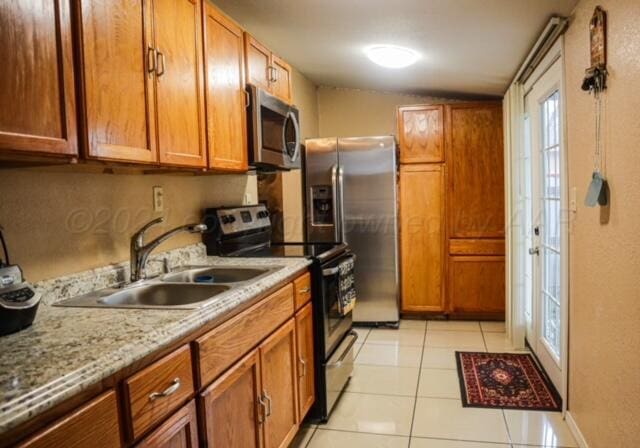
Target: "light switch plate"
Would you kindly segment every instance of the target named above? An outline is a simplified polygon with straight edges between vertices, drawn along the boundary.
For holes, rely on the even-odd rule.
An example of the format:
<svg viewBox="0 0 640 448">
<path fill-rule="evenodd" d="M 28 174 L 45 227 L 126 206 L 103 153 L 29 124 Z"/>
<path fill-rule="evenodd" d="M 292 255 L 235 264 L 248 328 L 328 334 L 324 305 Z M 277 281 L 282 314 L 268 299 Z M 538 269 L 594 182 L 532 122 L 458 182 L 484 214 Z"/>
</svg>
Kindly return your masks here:
<svg viewBox="0 0 640 448">
<path fill-rule="evenodd" d="M 572 186 L 571 190 L 569 207 L 570 211 L 576 213 L 577 211 L 577 188 Z"/>
<path fill-rule="evenodd" d="M 159 186 L 154 186 L 153 189 L 153 208 L 154 212 L 162 212 L 164 208 L 164 198 L 163 187 Z"/>
</svg>

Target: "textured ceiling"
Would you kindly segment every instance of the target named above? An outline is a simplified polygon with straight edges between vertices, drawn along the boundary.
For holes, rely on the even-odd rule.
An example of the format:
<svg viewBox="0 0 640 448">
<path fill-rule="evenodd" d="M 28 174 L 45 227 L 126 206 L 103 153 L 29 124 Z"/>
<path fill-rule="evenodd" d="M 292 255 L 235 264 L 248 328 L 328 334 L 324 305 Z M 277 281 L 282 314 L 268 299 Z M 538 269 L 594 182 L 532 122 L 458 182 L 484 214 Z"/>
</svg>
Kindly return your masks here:
<svg viewBox="0 0 640 448">
<path fill-rule="evenodd" d="M 322 85 L 423 94 L 502 95 L 516 71 L 551 15 L 569 15 L 578 0 L 212 0 L 275 52 L 282 56 L 316 83 Z M 411 47 L 423 56 L 415 66 L 399 70 L 387 69 L 373 65 L 363 53 L 364 46 L 387 43 Z"/>
</svg>

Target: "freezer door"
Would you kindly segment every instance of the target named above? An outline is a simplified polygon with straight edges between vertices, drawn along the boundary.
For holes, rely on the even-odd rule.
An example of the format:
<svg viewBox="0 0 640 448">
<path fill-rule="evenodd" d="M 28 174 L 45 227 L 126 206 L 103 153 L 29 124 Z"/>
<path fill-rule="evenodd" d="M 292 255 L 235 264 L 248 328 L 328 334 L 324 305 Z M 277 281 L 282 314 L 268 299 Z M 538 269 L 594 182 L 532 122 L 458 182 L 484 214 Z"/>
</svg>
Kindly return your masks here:
<svg viewBox="0 0 640 448">
<path fill-rule="evenodd" d="M 312 242 L 341 242 L 339 207 L 337 203 L 339 199 L 338 184 L 338 155 L 336 138 L 324 138 L 322 139 L 310 139 L 305 142 L 305 173 L 306 195 L 306 240 Z"/>
<path fill-rule="evenodd" d="M 397 211 L 396 162 L 395 139 L 390 136 L 380 137 L 352 138 L 339 139 L 338 144 L 340 166 L 338 174 L 338 184 L 343 186 L 340 196 L 344 239 L 356 255 L 355 278 L 357 301 L 353 314 L 354 322 L 388 323 L 399 321 L 397 258 Z"/>
</svg>

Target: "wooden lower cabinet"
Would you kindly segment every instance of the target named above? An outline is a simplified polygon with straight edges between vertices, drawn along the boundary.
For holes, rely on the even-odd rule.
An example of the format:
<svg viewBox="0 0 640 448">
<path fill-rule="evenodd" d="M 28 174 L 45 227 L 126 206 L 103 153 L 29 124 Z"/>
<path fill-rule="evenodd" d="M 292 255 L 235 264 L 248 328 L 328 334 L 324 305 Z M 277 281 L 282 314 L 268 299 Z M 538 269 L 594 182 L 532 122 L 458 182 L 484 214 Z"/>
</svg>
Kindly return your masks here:
<svg viewBox="0 0 640 448">
<path fill-rule="evenodd" d="M 109 391 L 90 402 L 19 445 L 22 448 L 55 448 L 59 447 L 80 448 L 91 446 L 93 448 L 111 448 L 121 446 L 121 440 L 118 419 L 118 411 L 115 391 Z"/>
<path fill-rule="evenodd" d="M 295 320 L 291 319 L 265 341 L 260 347 L 263 398 L 266 402 L 266 416 L 264 424 L 264 448 L 276 448 L 287 447 L 294 437 L 298 429 L 297 373 L 296 364 L 296 351 Z"/>
<path fill-rule="evenodd" d="M 195 403 L 193 400 L 176 412 L 166 421 L 152 433 L 143 440 L 137 447 L 142 448 L 198 448 L 199 444 L 198 438 L 197 417 Z"/>
<path fill-rule="evenodd" d="M 213 448 L 249 448 L 254 447 L 277 448 L 289 446 L 298 429 L 298 412 L 295 320 L 292 318 L 272 334 L 256 349 L 246 356 L 227 371 L 200 395 L 201 419 L 201 432 L 207 446 Z"/>
<path fill-rule="evenodd" d="M 400 216 L 402 307 L 403 312 L 445 312 L 444 293 L 444 275 L 445 211 L 444 207 L 445 189 L 445 172 L 442 164 L 421 164 L 419 165 L 403 165 L 400 169 Z"/>
<path fill-rule="evenodd" d="M 467 314 L 482 315 L 486 317 L 504 318 L 505 304 L 505 256 L 450 256 L 448 270 L 448 293 L 451 313 L 463 315 Z"/>
<path fill-rule="evenodd" d="M 314 373 L 315 369 L 313 335 L 313 308 L 312 303 L 309 303 L 297 313 L 295 318 L 296 326 L 297 349 L 298 363 L 298 392 L 299 414 L 299 420 L 302 421 L 315 401 L 315 380 Z"/>
</svg>

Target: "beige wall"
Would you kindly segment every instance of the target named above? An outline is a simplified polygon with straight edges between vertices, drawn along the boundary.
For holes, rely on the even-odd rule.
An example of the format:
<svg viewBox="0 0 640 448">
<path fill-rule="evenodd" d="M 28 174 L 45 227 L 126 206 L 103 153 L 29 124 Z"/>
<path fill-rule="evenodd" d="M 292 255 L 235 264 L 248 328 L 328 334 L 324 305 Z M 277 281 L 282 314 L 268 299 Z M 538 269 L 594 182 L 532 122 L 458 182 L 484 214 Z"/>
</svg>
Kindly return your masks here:
<svg viewBox="0 0 640 448">
<path fill-rule="evenodd" d="M 569 409 L 591 447 L 635 447 L 640 446 L 640 296 L 640 4 L 637 0 L 582 0 L 577 6 L 566 36 L 566 82 L 569 172 L 570 186 L 577 188 L 578 210 L 571 227 L 570 242 L 570 348 Z M 603 225 L 600 208 L 585 208 L 583 201 L 593 168 L 592 153 L 594 146 L 594 98 L 579 89 L 585 70 L 589 63 L 588 22 L 596 5 L 602 5 L 608 14 L 608 68 L 610 75 L 604 101 L 604 146 L 605 174 L 611 189 L 611 202 L 609 221 Z"/>
<path fill-rule="evenodd" d="M 450 101 L 446 99 L 433 97 L 397 94 L 353 89 L 338 88 L 322 86 L 318 88 L 319 136 L 324 137 L 351 137 L 381 135 L 396 135 L 396 108 L 401 105 L 440 103 Z"/>
<path fill-rule="evenodd" d="M 255 176 L 245 175 L 180 176 L 131 174 L 102 174 L 80 171 L 81 167 L 59 167 L 61 168 L 15 169 L 0 171 L 0 223 L 4 228 L 12 262 L 20 264 L 29 280 L 36 281 L 127 260 L 129 256 L 129 241 L 131 234 L 150 219 L 162 215 L 166 217 L 166 223 L 148 235 L 152 237 L 177 225 L 199 221 L 203 207 L 241 204 L 246 191 L 255 202 L 257 198 Z M 180 247 L 200 241 L 200 236 L 184 234 L 167 241 L 158 250 Z M 165 194 L 165 209 L 163 213 L 154 213 L 152 209 L 152 186 L 162 186 Z"/>
<path fill-rule="evenodd" d="M 303 207 L 301 170 L 295 170 L 282 174 L 284 226 L 284 233 L 285 241 L 303 241 Z M 294 69 L 292 80 L 293 102 L 300 110 L 302 140 L 319 136 L 318 125 L 318 109 L 317 86 L 298 71 Z"/>
</svg>

